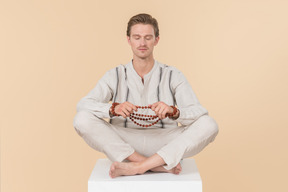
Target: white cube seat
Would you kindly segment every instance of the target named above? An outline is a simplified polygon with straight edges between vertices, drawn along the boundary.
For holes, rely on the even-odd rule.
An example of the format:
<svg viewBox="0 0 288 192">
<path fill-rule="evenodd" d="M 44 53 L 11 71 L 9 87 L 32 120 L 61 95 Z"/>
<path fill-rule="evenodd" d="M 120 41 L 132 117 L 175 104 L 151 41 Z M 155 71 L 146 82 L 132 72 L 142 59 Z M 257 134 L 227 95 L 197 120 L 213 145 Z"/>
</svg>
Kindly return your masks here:
<svg viewBox="0 0 288 192">
<path fill-rule="evenodd" d="M 96 164 L 92 172 L 88 182 L 88 192 L 157 192 L 162 191 L 169 192 L 173 192 L 177 191 L 182 192 L 202 192 L 202 181 L 199 173 L 194 159 L 186 159 L 182 160 L 181 164 L 182 168 L 182 172 L 178 175 L 173 174 L 169 173 L 162 173 L 148 172 L 142 175 L 128 176 L 123 176 L 117 177 L 113 179 L 109 177 L 109 170 L 112 163 L 109 159 L 99 159 Z"/>
</svg>

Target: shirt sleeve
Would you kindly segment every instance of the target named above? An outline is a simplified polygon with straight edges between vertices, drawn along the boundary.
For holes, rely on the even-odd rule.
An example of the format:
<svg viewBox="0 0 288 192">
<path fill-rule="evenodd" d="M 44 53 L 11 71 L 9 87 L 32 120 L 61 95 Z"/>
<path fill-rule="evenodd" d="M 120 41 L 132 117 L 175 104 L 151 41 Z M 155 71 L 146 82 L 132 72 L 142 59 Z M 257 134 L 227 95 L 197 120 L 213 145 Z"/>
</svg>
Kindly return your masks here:
<svg viewBox="0 0 288 192">
<path fill-rule="evenodd" d="M 86 110 L 90 111 L 98 117 L 101 118 L 110 118 L 109 111 L 109 110 L 112 105 L 112 104 L 108 102 L 111 101 L 113 96 L 113 87 L 117 86 L 115 85 L 114 85 L 116 81 L 115 77 L 116 77 L 114 70 L 110 70 L 101 78 L 93 89 L 84 97 L 78 102 L 77 107 L 77 112 L 82 110 Z"/>
<path fill-rule="evenodd" d="M 179 116 L 175 121 L 185 126 L 191 124 L 195 121 L 200 117 L 206 114 L 208 114 L 208 112 L 199 102 L 191 86 L 183 74 L 183 73 L 178 70 L 174 70 L 174 80 L 170 83 L 172 83 L 172 90 L 174 93 L 176 104 L 180 112 Z"/>
</svg>

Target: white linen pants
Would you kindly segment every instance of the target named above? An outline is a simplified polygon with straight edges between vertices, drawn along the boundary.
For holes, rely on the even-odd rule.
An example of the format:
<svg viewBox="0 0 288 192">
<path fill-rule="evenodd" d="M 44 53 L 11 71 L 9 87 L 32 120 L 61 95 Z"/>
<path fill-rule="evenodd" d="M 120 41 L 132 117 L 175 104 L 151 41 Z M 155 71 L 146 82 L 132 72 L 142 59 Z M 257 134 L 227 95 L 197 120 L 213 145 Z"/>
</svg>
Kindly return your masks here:
<svg viewBox="0 0 288 192">
<path fill-rule="evenodd" d="M 82 110 L 77 113 L 74 119 L 74 127 L 79 135 L 84 139 L 87 144 L 97 151 L 102 152 L 112 161 L 122 162 L 133 153 L 136 152 L 147 157 L 151 156 L 156 153 L 163 158 L 167 166 L 163 166 L 169 171 L 179 163 L 181 159 L 194 156 L 207 146 L 211 142 L 213 141 L 218 133 L 218 127 L 216 122 L 210 116 L 206 115 L 202 116 L 192 124 L 186 127 L 164 128 L 138 128 L 128 128 L 112 125 L 106 121 L 99 118 L 90 112 Z"/>
</svg>

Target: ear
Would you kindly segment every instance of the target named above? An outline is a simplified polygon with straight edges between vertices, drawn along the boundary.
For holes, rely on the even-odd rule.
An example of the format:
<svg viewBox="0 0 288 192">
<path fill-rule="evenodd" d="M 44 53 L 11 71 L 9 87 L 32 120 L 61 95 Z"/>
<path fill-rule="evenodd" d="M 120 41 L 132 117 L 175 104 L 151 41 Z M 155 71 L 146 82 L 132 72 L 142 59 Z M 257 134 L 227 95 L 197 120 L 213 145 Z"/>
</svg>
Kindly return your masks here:
<svg viewBox="0 0 288 192">
<path fill-rule="evenodd" d="M 160 39 L 159 35 L 158 37 L 155 38 L 154 46 L 156 46 L 158 43 Z"/>
<path fill-rule="evenodd" d="M 130 36 L 127 36 L 127 40 L 129 45 L 131 45 L 131 43 Z"/>
</svg>

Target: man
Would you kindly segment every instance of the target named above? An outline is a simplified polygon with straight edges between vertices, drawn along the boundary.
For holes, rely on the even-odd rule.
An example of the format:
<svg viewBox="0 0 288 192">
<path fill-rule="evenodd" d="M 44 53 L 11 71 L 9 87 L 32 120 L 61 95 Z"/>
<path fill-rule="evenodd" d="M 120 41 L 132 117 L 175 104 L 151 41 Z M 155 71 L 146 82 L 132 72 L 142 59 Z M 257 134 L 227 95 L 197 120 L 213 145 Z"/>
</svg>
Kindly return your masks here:
<svg viewBox="0 0 288 192">
<path fill-rule="evenodd" d="M 157 172 L 167 172 L 178 174 L 182 171 L 180 160 L 184 158 L 193 156 L 198 153 L 207 145 L 214 140 L 218 132 L 218 127 L 216 123 L 208 114 L 207 110 L 201 106 L 188 82 L 181 72 L 173 67 L 162 64 L 155 60 L 153 56 L 153 50 L 159 41 L 159 32 L 157 20 L 146 14 L 139 14 L 132 17 L 128 23 L 127 32 L 127 40 L 132 49 L 133 55 L 132 61 L 125 65 L 121 65 L 107 72 L 99 81 L 96 86 L 88 95 L 81 99 L 77 106 L 77 113 L 74 119 L 74 126 L 77 132 L 92 148 L 105 154 L 113 163 L 111 166 L 109 174 L 112 178 L 122 175 L 131 175 L 142 174 L 149 170 Z M 156 124 L 152 124 L 157 120 L 146 120 L 143 126 L 138 126 L 144 123 L 136 123 L 135 113 L 138 113 L 152 116 L 156 114 L 160 121 Z M 145 109 L 141 109 L 137 106 L 149 106 Z M 110 123 L 102 119 L 104 118 L 110 118 Z M 179 122 L 182 126 L 177 126 Z M 109 103 L 110 100 L 113 104 Z"/>
</svg>

